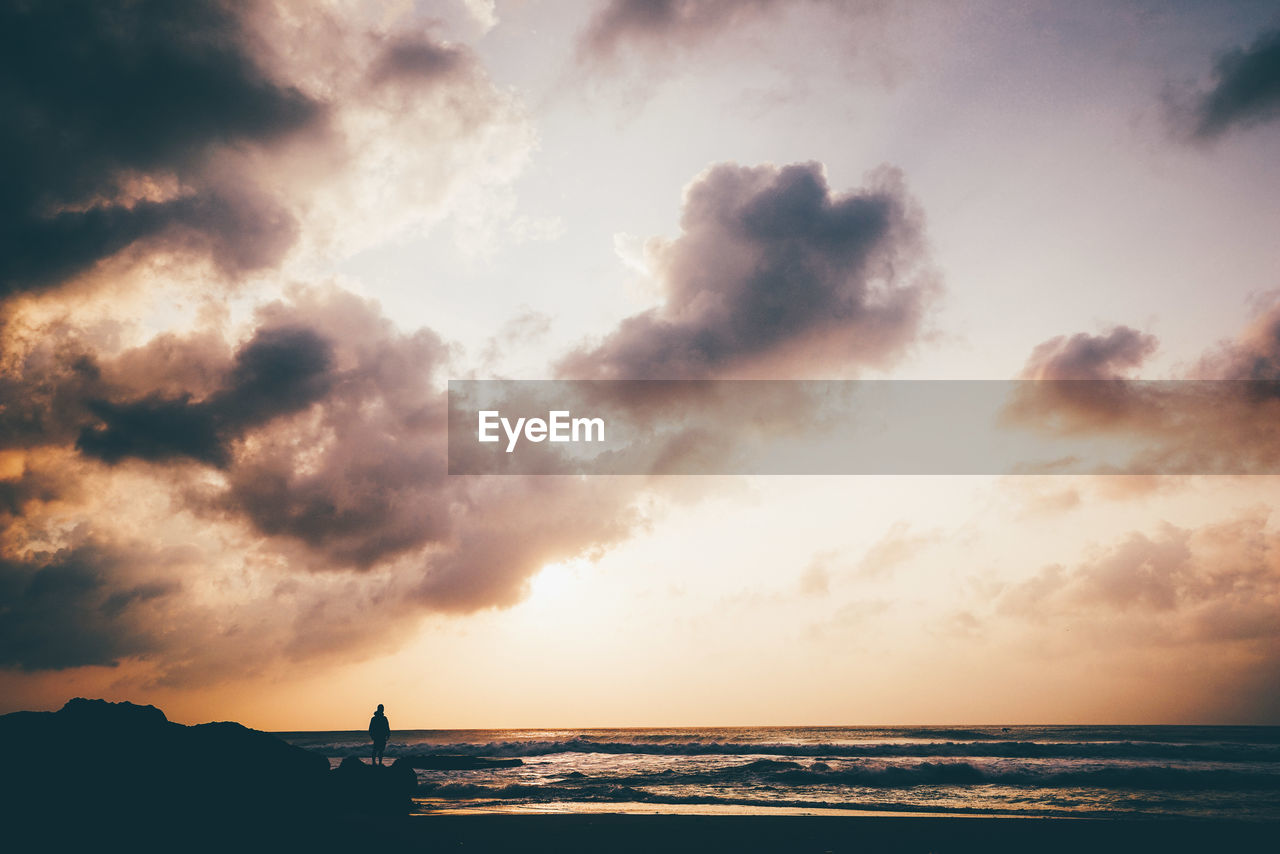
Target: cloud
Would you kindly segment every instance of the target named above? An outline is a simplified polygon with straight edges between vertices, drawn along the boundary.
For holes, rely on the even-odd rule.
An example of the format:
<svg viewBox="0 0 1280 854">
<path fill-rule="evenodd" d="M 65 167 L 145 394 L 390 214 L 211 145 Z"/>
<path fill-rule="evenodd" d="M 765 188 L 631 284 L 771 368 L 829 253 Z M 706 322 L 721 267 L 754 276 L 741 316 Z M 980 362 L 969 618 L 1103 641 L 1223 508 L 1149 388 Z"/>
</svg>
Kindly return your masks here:
<svg viewBox="0 0 1280 854">
<path fill-rule="evenodd" d="M 1157 349 L 1158 341 L 1154 336 L 1123 326 L 1117 326 L 1105 334 L 1097 336 L 1081 333 L 1070 336 L 1059 336 L 1037 345 L 1023 370 L 1021 378 L 1036 380 L 1106 380 L 1122 378 L 1137 369 Z"/>
<path fill-rule="evenodd" d="M 860 367 L 888 365 L 916 341 L 936 289 L 925 269 L 921 214 L 906 193 L 900 173 L 885 168 L 871 175 L 867 187 L 847 194 L 832 193 L 820 164 L 808 163 L 783 167 L 722 164 L 709 169 L 687 188 L 679 238 L 650 244 L 663 297 L 662 305 L 626 319 L 599 344 L 574 350 L 557 366 L 561 377 L 580 379 L 673 379 L 806 376 L 816 371 L 846 372 Z"/>
<path fill-rule="evenodd" d="M 444 487 L 444 401 L 435 381 L 449 349 L 429 330 L 400 334 L 373 303 L 333 287 L 295 290 L 293 298 L 260 306 L 249 338 L 236 347 L 203 330 L 186 337 L 165 335 L 111 358 L 86 356 L 87 344 L 71 333 L 59 345 L 46 338 L 4 379 L 19 407 L 0 409 L 0 415 L 18 428 L 7 435 L 46 447 L 72 443 L 84 456 L 111 464 L 137 459 L 161 466 L 155 475 L 166 478 L 170 463 L 201 463 L 224 470 L 223 486 L 213 490 L 191 487 L 190 500 L 203 511 L 232 514 L 251 523 L 260 534 L 300 543 L 319 554 L 318 566 L 370 566 L 384 558 L 434 540 L 448 528 L 449 498 Z"/>
<path fill-rule="evenodd" d="M 940 537 L 939 532 L 931 532 L 912 534 L 908 523 L 900 521 L 894 523 L 886 534 L 869 548 L 858 562 L 856 572 L 863 577 L 882 577 L 889 574 L 900 565 L 912 559 L 923 550 L 939 541 Z"/>
<path fill-rule="evenodd" d="M 580 57 L 598 60 L 612 60 L 625 48 L 659 48 L 677 46 L 688 48 L 713 38 L 736 25 L 765 17 L 787 4 L 781 0 L 610 0 L 595 16 L 580 38 L 579 51 Z"/>
<path fill-rule="evenodd" d="M 1151 500 L 1159 495 L 1186 488 L 1187 477 L 1168 475 L 1127 475 L 1122 477 L 1060 474 L 1042 475 L 1019 474 L 1004 477 L 1001 481 L 1001 490 L 1012 497 L 1018 508 L 1018 514 L 1023 517 L 1048 516 L 1062 521 L 1069 513 L 1101 503 L 1120 501 Z"/>
<path fill-rule="evenodd" d="M 526 579 L 547 563 L 623 537 L 632 527 L 625 509 L 635 490 L 570 478 L 501 478 L 491 484 L 446 475 L 447 433 L 446 399 L 438 384 L 449 352 L 441 338 L 426 330 L 402 334 L 370 303 L 338 290 L 317 290 L 263 308 L 263 322 L 307 326 L 334 343 L 335 374 L 328 393 L 308 414 L 269 425 L 241 450 L 228 470 L 228 490 L 206 499 L 203 507 L 247 518 L 260 534 L 303 545 L 317 568 L 371 568 L 403 556 L 417 564 L 413 596 L 429 608 L 464 610 L 514 603 L 522 596 Z"/>
<path fill-rule="evenodd" d="M 156 651 L 161 645 L 161 621 L 156 619 L 158 608 L 179 590 L 175 581 L 157 578 L 138 580 L 139 568 L 133 563 L 138 554 L 88 541 L 75 548 L 31 556 L 24 560 L 0 559 L 0 613 L 6 615 L 0 626 L 0 667 L 20 667 L 26 670 L 63 669 L 87 665 L 116 666 L 121 658 Z"/>
<path fill-rule="evenodd" d="M 224 271 L 234 273 L 273 264 L 295 236 L 292 216 L 257 187 L 220 182 L 208 170 L 210 151 L 223 147 L 269 146 L 324 119 L 324 106 L 295 89 L 272 80 L 248 52 L 238 18 L 223 3 L 104 2 L 84 7 L 57 3 L 7 4 L 0 15 L 0 104 L 7 119 L 0 131 L 0 156 L 7 165 L 0 180 L 0 230 L 7 248 L 0 263 L 0 297 L 52 285 L 144 239 L 169 248 L 207 252 Z"/>
<path fill-rule="evenodd" d="M 0 545 L 0 604 L 12 633 L 0 639 L 0 665 L 39 670 L 127 663 L 131 673 L 142 668 L 157 685 L 206 684 L 299 660 L 351 657 L 394 641 L 426 614 L 513 605 L 526 595 L 528 579 L 549 562 L 599 554 L 645 523 L 637 504 L 643 490 L 628 478 L 450 478 L 446 473 L 446 402 L 440 381 L 451 351 L 431 330 L 399 331 L 373 302 L 333 287 L 294 288 L 287 297 L 261 306 L 238 344 L 204 328 L 186 336 L 166 335 L 116 355 L 84 362 L 84 341 L 65 328 L 62 342 L 40 336 L 24 364 L 32 373 L 6 375 L 13 388 L 40 390 L 19 412 L 0 411 L 33 425 L 0 450 L 0 515 L 7 523 Z"/>
<path fill-rule="evenodd" d="M 552 317 L 524 306 L 515 316 L 504 322 L 495 335 L 489 337 L 478 358 L 477 373 L 483 376 L 494 377 L 499 376 L 497 368 L 509 352 L 516 352 L 543 339 L 551 329 Z"/>
<path fill-rule="evenodd" d="M 142 399 L 122 402 L 100 399 L 88 399 L 85 407 L 102 422 L 82 429 L 75 446 L 84 453 L 112 464 L 126 458 L 159 461 L 181 457 L 225 467 L 230 461 L 229 444 L 249 430 L 279 416 L 302 410 L 326 394 L 331 383 L 332 345 L 309 328 L 287 326 L 261 329 L 238 351 L 224 386 L 202 401 L 193 402 L 188 392 L 172 398 L 153 393 Z"/>
<path fill-rule="evenodd" d="M 434 611 L 467 612 L 482 608 L 513 605 L 524 597 L 529 579 L 547 564 L 575 558 L 595 559 L 610 547 L 626 539 L 646 524 L 646 515 L 636 506 L 643 493 L 627 478 L 547 477 L 479 478 L 454 499 L 467 501 L 471 511 L 457 521 L 449 547 L 436 555 L 412 593 L 415 600 Z"/>
<path fill-rule="evenodd" d="M 810 596 L 825 596 L 829 593 L 832 573 L 830 566 L 835 556 L 835 551 L 825 551 L 814 555 L 801 574 L 798 583 L 798 589 L 802 594 Z"/>
<path fill-rule="evenodd" d="M 60 340 L 55 332 L 26 354 L 19 367 L 0 374 L 0 388 L 7 392 L 6 403 L 0 407 L 0 426 L 4 427 L 4 449 L 57 446 L 73 439 L 77 450 L 111 464 L 130 458 L 159 462 L 183 457 L 223 467 L 229 461 L 229 445 L 248 431 L 278 416 L 302 409 L 327 392 L 331 345 L 306 328 L 280 326 L 261 329 L 231 357 L 225 343 L 201 333 L 185 340 L 165 334 L 112 360 L 93 356 L 90 343 L 70 331 Z"/>
<path fill-rule="evenodd" d="M 448 351 L 443 341 L 429 329 L 400 334 L 378 311 L 376 305 L 335 288 L 299 292 L 291 302 L 274 302 L 259 310 L 260 321 L 270 328 L 307 329 L 313 338 L 331 343 L 330 372 L 315 384 L 325 391 L 308 414 L 268 426 L 240 451 L 228 469 L 228 490 L 212 503 L 248 519 L 261 533 L 300 542 L 324 557 L 323 565 L 368 567 L 382 559 L 436 539 L 448 530 L 449 506 L 443 462 L 443 397 L 435 383 Z"/>
<path fill-rule="evenodd" d="M 789 380 L 847 376 L 892 365 L 924 337 L 927 315 L 941 289 L 928 263 L 922 213 L 908 194 L 899 171 L 885 167 L 870 173 L 863 188 L 842 194 L 831 190 L 821 164 L 807 163 L 783 167 L 719 164 L 705 171 L 686 188 L 679 237 L 650 240 L 646 248 L 661 304 L 626 318 L 600 341 L 585 343 L 558 360 L 554 370 L 562 380 L 604 380 L 617 382 L 547 385 L 547 389 L 477 389 L 487 408 L 531 413 L 548 409 L 525 397 L 553 395 L 558 408 L 581 409 L 635 428 L 633 435 L 618 435 L 594 471 L 647 472 L 747 470 L 762 441 L 831 425 L 831 399 L 821 386 L 784 382 L 758 383 L 747 395 L 739 385 L 680 382 L 690 380 Z M 546 444 L 513 458 L 492 447 L 458 445 L 453 471 L 571 473 L 582 463 Z M 474 419 L 473 402 L 461 401 L 453 416 Z"/>
<path fill-rule="evenodd" d="M 1165 524 L 1154 534 L 1135 532 L 1109 547 L 1097 549 L 1088 559 L 1070 570 L 1057 564 L 1004 591 L 997 602 L 999 612 L 1035 621 L 1069 619 L 1082 625 L 1095 623 L 1091 629 L 1100 640 L 1109 637 L 1159 645 L 1207 642 L 1258 641 L 1272 654 L 1280 655 L 1280 537 L 1267 528 L 1266 514 L 1252 514 L 1232 521 L 1191 529 Z"/>
<path fill-rule="evenodd" d="M 0 355 L 0 666 L 30 671 L 111 666 L 125 678 L 169 685 L 207 684 L 299 661 L 359 656 L 403 637 L 425 614 L 510 605 L 544 563 L 599 551 L 640 525 L 635 488 L 622 482 L 512 478 L 489 484 L 447 477 L 443 371 L 454 350 L 432 329 L 401 331 L 370 301 L 334 286 L 284 286 L 316 278 L 312 264 L 455 219 L 459 241 L 486 228 L 484 215 L 523 165 L 535 137 L 515 94 L 492 83 L 472 49 L 435 38 L 432 24 L 395 10 L 370 18 L 366 7 L 197 2 L 178 6 L 142 0 L 70 10 L 60 3 L 10 6 L 0 13 L 0 103 L 7 111 L 0 149 L 10 167 L 0 178 L 0 278 L 4 333 Z M 177 303 L 217 301 L 171 331 L 152 332 L 155 315 L 168 316 L 161 289 Z M 522 328 L 533 337 L 546 322 L 530 314 Z"/>
<path fill-rule="evenodd" d="M 101 387 L 101 372 L 88 347 L 73 338 L 65 338 L 50 328 L 48 334 L 39 338 L 26 352 L 5 354 L 9 357 L 0 376 L 0 441 L 6 449 L 58 444 L 72 439 L 84 419 L 85 401 Z"/>
<path fill-rule="evenodd" d="M 117 257 L 137 266 L 164 256 L 212 262 L 215 280 L 232 280 L 278 268 L 297 247 L 314 259 L 350 252 L 431 226 L 464 208 L 482 209 L 520 169 L 534 139 L 513 95 L 492 85 L 470 48 L 437 40 L 409 15 L 390 14 L 370 23 L 356 7 L 312 7 L 301 13 L 272 4 L 196 0 L 186 4 L 109 0 L 84 10 L 60 2 L 8 5 L 0 14 L 0 104 L 7 119 L 0 131 L 0 155 L 9 166 L 0 178 L 0 238 L 8 249 L 0 260 L 0 300 L 53 289 Z"/>
<path fill-rule="evenodd" d="M 1256 314 L 1235 340 L 1225 342 L 1204 355 L 1194 369 L 1193 377 L 1210 379 L 1247 380 L 1266 382 L 1280 381 L 1280 300 L 1273 294 L 1271 300 L 1260 305 Z"/>
<path fill-rule="evenodd" d="M 739 74 L 726 81 L 726 106 L 755 116 L 809 93 L 819 76 L 828 83 L 839 79 L 856 88 L 866 83 L 891 89 L 911 68 L 901 46 L 932 39 L 903 8 L 875 0 L 604 0 L 577 36 L 574 60 L 563 86 L 588 92 L 606 88 L 610 102 L 621 98 L 633 108 L 654 95 L 664 80 L 696 70 L 711 80 L 711 105 L 722 70 L 746 64 L 753 70 L 749 80 Z M 794 44 L 806 44 L 807 51 L 790 50 Z"/>
<path fill-rule="evenodd" d="M 460 46 L 441 44 L 419 34 L 399 37 L 386 46 L 371 66 L 371 82 L 375 85 L 382 85 L 391 82 L 406 82 L 414 84 L 469 72 L 473 70 L 471 54 Z"/>
<path fill-rule="evenodd" d="M 1280 470 L 1280 447 L 1272 428 L 1280 403 L 1280 304 L 1265 307 L 1238 337 L 1206 353 L 1181 380 L 1140 380 L 1128 378 L 1158 346 L 1155 338 L 1121 325 L 1104 335 L 1059 336 L 1036 347 L 1021 376 L 1025 380 L 1046 381 L 1020 383 L 1004 414 L 1007 424 L 1058 434 L 1127 437 L 1134 440 L 1129 460 L 1119 471 L 1142 474 L 1268 473 Z"/>
<path fill-rule="evenodd" d="M 446 41 L 436 36 L 437 22 L 423 19 L 409 7 L 387 7 L 382 15 L 370 16 L 368 7 L 353 4 L 311 5 L 304 14 L 278 4 L 262 4 L 247 12 L 269 68 L 327 106 L 325 136 L 307 148 L 261 166 L 271 183 L 289 202 L 301 225 L 296 256 L 326 259 L 347 256 L 363 249 L 423 233 L 447 220 L 453 224 L 455 241 L 464 251 L 479 252 L 512 214 L 514 203 L 509 185 L 521 171 L 536 143 L 536 134 L 515 91 L 494 84 L 474 50 L 464 44 Z"/>
<path fill-rule="evenodd" d="M 1036 382 L 1015 385 L 1013 398 L 1006 416 L 1016 423 L 1051 425 L 1051 429 L 1070 433 L 1131 428 L 1144 419 L 1151 420 L 1159 406 L 1140 384 L 1125 382 L 1159 346 L 1155 337 L 1124 326 L 1118 326 L 1101 335 L 1077 334 L 1070 336 L 1058 336 L 1035 347 L 1019 378 Z"/>
<path fill-rule="evenodd" d="M 1215 61 L 1208 87 L 1188 97 L 1189 102 L 1180 109 L 1182 122 L 1187 125 L 1193 138 L 1202 141 L 1214 140 L 1233 130 L 1243 129 L 1280 119 L 1280 29 L 1262 32 L 1251 45 L 1226 52 Z"/>
<path fill-rule="evenodd" d="M 1266 513 L 1260 512 L 1215 524 L 1190 529 L 1165 524 L 1153 533 L 1135 532 L 1112 544 L 1098 548 L 1076 567 L 1051 566 L 1007 589 L 995 601 L 997 614 L 1022 626 L 1042 653 L 1103 655 L 1109 668 L 1125 661 L 1143 661 L 1142 673 L 1157 669 L 1175 681 L 1178 673 L 1215 673 L 1220 684 L 1214 696 L 1188 697 L 1198 714 L 1229 714 L 1235 719 L 1268 719 L 1280 705 L 1280 693 L 1273 675 L 1280 670 L 1280 536 L 1268 527 Z"/>
<path fill-rule="evenodd" d="M 32 503 L 45 503 L 61 498 L 73 497 L 75 493 L 75 480 L 65 468 L 59 465 L 49 466 L 42 461 L 22 452 L 6 449 L 0 452 L 0 463 L 6 468 L 0 475 L 0 521 L 6 525 L 27 512 L 28 505 Z"/>
</svg>

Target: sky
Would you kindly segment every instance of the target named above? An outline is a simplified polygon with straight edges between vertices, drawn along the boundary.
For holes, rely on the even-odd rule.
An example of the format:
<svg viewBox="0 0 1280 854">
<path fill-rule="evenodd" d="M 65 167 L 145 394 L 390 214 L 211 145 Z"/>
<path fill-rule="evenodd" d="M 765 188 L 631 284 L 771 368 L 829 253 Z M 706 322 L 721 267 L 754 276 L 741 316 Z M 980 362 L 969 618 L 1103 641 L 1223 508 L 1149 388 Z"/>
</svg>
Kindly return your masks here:
<svg viewBox="0 0 1280 854">
<path fill-rule="evenodd" d="M 1194 428 L 1245 462 L 1246 475 L 507 476 L 447 474 L 449 379 L 1025 379 L 1280 380 L 1280 8 L 1269 2 L 820 2 L 816 0 L 472 0 L 292 3 L 111 1 L 92 5 L 3 3 L 0 13 L 0 576 L 0 711 L 56 708 L 73 695 L 152 703 L 182 723 L 227 719 L 270 730 L 358 729 L 378 702 L 398 728 L 1026 723 L 1280 723 L 1280 526 L 1273 397 L 1231 397 L 1197 411 Z M 1134 436 L 1167 455 L 1192 453 L 1190 434 L 1085 400 L 1044 397 L 1027 411 L 1087 436 Z"/>
</svg>

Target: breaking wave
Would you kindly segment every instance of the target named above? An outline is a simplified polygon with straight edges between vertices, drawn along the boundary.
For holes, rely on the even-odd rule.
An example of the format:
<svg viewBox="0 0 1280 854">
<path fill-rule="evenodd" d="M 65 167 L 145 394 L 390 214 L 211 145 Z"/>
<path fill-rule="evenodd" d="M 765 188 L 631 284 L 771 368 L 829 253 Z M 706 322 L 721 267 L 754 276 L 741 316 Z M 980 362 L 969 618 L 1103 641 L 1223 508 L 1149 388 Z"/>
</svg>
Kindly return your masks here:
<svg viewBox="0 0 1280 854">
<path fill-rule="evenodd" d="M 1158 742 L 1064 742 L 1000 741 L 923 743 L 751 743 L 708 741 L 635 740 L 620 742 L 576 738 L 563 740 L 433 744 L 421 743 L 390 743 L 388 755 L 411 753 L 419 755 L 457 755 L 512 758 L 538 757 L 565 753 L 672 756 L 744 756 L 751 755 L 814 758 L 926 758 L 979 757 L 1022 759 L 1155 759 L 1230 762 L 1280 762 L 1280 747 L 1275 745 L 1241 744 L 1177 744 Z M 308 745 L 310 749 L 332 756 L 363 755 L 368 752 L 368 744 L 335 743 Z"/>
<path fill-rule="evenodd" d="M 968 786 L 985 784 L 1043 788 L 1106 788 L 1136 790 L 1182 790 L 1205 789 L 1238 791 L 1260 789 L 1280 791 L 1280 773 L 1226 769 L 1200 769 L 1168 766 L 1118 765 L 1084 768 L 1053 765 L 1001 767 L 983 766 L 965 762 L 896 764 L 855 763 L 834 767 L 822 762 L 806 766 L 799 763 L 763 760 L 701 772 L 679 773 L 670 771 L 606 777 L 572 777 L 546 785 L 521 784 L 495 787 L 460 783 L 421 783 L 421 790 L 440 797 L 525 797 L 554 790 L 582 795 L 606 790 L 620 792 L 623 799 L 632 799 L 639 787 L 659 785 L 664 787 L 733 785 L 802 787 L 905 788 L 920 786 Z"/>
</svg>

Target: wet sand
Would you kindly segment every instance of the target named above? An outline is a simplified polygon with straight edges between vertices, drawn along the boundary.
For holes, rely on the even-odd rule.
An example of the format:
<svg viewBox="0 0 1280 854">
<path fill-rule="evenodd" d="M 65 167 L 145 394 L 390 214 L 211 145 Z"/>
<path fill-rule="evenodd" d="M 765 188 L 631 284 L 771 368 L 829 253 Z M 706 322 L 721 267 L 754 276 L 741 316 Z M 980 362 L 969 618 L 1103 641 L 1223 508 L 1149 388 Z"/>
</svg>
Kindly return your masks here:
<svg viewBox="0 0 1280 854">
<path fill-rule="evenodd" d="M 457 814 L 413 816 L 356 833 L 367 842 L 374 836 L 405 851 L 516 852 L 738 852 L 949 852 L 1029 851 L 1043 852 L 1158 851 L 1166 852 L 1268 850 L 1280 834 L 1280 822 L 1259 823 L 1185 820 L 1123 820 L 990 817 L 986 816 L 812 815 L 647 815 L 598 813 L 594 814 Z"/>
</svg>

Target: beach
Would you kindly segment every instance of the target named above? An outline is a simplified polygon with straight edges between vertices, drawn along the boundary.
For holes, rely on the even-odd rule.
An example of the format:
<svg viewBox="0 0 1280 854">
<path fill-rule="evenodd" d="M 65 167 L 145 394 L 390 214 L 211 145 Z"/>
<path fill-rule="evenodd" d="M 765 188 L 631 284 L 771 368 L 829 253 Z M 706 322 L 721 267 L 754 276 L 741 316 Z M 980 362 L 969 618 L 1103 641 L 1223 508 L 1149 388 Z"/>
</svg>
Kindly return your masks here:
<svg viewBox="0 0 1280 854">
<path fill-rule="evenodd" d="M 1248 850 L 1273 843 L 1280 826 L 1277 822 L 1252 823 L 1190 820 L 1146 821 L 920 816 L 811 816 L 626 814 L 606 813 L 565 815 L 449 815 L 414 817 L 372 830 L 363 826 L 351 829 L 353 840 L 376 838 L 403 851 L 511 852 L 516 851 L 617 852 L 956 852 L 1011 851 L 1068 852 L 1095 851 L 1217 851 Z"/>
<path fill-rule="evenodd" d="M 40 828 L 15 822 L 9 837 L 22 850 L 64 851 L 126 847 L 133 851 L 208 851 L 337 852 L 366 851 L 425 852 L 616 852 L 634 854 L 719 851 L 779 854 L 817 854 L 845 852 L 888 852 L 945 854 L 949 852 L 1079 852 L 1142 851 L 1181 852 L 1269 850 L 1280 831 L 1280 822 L 1103 820 L 881 815 L 818 816 L 647 814 L 482 814 L 381 817 L 351 816 L 340 817 L 293 813 L 266 819 L 222 812 L 181 820 L 127 813 L 85 824 L 68 815 L 59 826 Z"/>
</svg>

